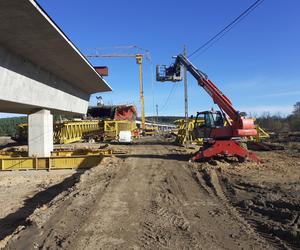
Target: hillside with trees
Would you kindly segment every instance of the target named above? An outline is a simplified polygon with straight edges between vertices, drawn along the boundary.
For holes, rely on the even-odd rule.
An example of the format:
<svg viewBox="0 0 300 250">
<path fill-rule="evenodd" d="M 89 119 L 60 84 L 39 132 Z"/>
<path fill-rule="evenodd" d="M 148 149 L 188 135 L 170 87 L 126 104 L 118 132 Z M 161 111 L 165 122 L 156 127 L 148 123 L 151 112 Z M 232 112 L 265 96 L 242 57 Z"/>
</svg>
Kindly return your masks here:
<svg viewBox="0 0 300 250">
<path fill-rule="evenodd" d="M 268 131 L 272 131 L 277 133 L 279 132 L 296 131 L 300 131 L 300 102 L 298 102 L 294 105 L 294 109 L 291 115 L 286 116 L 288 117 L 283 117 L 280 115 L 272 115 L 269 113 L 265 113 L 257 119 L 257 123 L 263 128 L 267 129 Z"/>
<path fill-rule="evenodd" d="M 0 121 L 0 136 L 13 136 L 16 134 L 17 130 L 17 125 L 21 123 L 27 123 L 27 118 L 26 116 L 22 116 L 22 117 L 1 118 Z"/>
</svg>

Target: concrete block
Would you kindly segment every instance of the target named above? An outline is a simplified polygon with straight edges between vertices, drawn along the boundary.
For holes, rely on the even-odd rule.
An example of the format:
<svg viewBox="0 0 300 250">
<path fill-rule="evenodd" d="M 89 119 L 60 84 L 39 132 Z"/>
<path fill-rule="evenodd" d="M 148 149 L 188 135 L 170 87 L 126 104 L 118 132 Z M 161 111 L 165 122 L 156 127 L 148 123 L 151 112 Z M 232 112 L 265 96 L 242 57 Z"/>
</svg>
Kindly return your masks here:
<svg viewBox="0 0 300 250">
<path fill-rule="evenodd" d="M 49 110 L 44 109 L 39 111 L 28 116 L 28 138 L 29 156 L 46 157 L 51 156 L 51 151 L 53 151 L 53 116 Z"/>
</svg>

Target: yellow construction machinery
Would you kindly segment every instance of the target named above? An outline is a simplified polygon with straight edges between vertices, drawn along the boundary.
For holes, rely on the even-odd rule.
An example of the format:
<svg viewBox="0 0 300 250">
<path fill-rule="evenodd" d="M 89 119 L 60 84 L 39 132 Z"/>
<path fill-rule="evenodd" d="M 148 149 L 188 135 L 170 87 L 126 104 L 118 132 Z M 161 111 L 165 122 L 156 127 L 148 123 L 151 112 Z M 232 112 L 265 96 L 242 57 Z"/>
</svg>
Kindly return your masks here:
<svg viewBox="0 0 300 250">
<path fill-rule="evenodd" d="M 67 121 L 60 123 L 55 123 L 53 133 L 54 131 L 54 143 L 62 144 L 66 144 L 71 143 L 85 139 L 87 140 L 94 139 L 103 132 L 103 126 L 104 128 L 103 121 L 101 120 L 82 120 L 78 121 Z"/>
<path fill-rule="evenodd" d="M 176 142 L 182 145 L 183 145 L 187 142 L 191 144 L 201 145 L 203 144 L 203 140 L 204 138 L 197 136 L 197 133 L 195 133 L 195 129 L 200 127 L 204 124 L 204 120 L 197 117 L 195 118 L 189 118 L 188 123 L 188 138 L 186 135 L 186 124 L 185 119 L 180 119 L 173 122 L 177 125 Z M 256 124 L 255 126 L 257 131 L 257 135 L 256 136 L 252 136 L 248 138 L 247 139 L 248 142 L 261 142 L 266 140 L 270 138 L 270 135 L 258 125 Z M 225 120 L 225 124 L 226 126 L 226 122 Z"/>
<path fill-rule="evenodd" d="M 101 120 L 80 120 L 78 121 L 66 121 L 62 122 L 54 123 L 53 128 L 53 139 L 54 143 L 61 144 L 66 144 L 76 142 L 84 139 L 88 140 L 91 138 L 95 139 L 95 136 L 103 134 L 104 128 L 104 122 Z M 28 123 L 24 123 L 18 125 L 17 135 L 13 139 L 18 140 L 16 141 L 26 142 L 28 137 Z"/>
<path fill-rule="evenodd" d="M 194 131 L 195 127 L 204 124 L 204 120 L 198 120 L 196 125 L 196 119 L 194 118 L 189 118 L 187 124 L 185 119 L 181 119 L 177 120 L 174 122 L 177 126 L 178 128 L 176 136 L 176 142 L 182 145 L 186 144 L 188 142 L 192 144 L 201 145 L 203 142 L 203 138 L 197 138 L 194 133 Z M 188 133 L 186 133 L 186 130 L 188 130 Z"/>
</svg>

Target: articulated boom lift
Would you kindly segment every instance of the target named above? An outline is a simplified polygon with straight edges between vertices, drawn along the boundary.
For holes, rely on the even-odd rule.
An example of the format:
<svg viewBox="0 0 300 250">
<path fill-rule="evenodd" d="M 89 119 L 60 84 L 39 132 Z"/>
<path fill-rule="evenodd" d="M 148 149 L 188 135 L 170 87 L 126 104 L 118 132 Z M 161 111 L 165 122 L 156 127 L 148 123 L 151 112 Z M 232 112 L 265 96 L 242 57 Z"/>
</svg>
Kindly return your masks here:
<svg viewBox="0 0 300 250">
<path fill-rule="evenodd" d="M 229 156 L 234 156 L 239 158 L 239 160 L 244 160 L 248 158 L 258 162 L 261 160 L 253 153 L 249 152 L 243 145 L 242 137 L 256 136 L 257 132 L 256 128 L 255 130 L 254 119 L 246 118 L 244 113 L 235 110 L 231 102 L 216 86 L 212 81 L 208 79 L 207 75 L 199 70 L 184 56 L 180 54 L 176 58 L 175 63 L 169 67 L 162 65 L 158 65 L 156 69 L 156 77 L 157 81 L 170 81 L 174 82 L 182 80 L 181 71 L 182 66 L 194 76 L 198 83 L 212 98 L 215 104 L 219 105 L 220 111 L 216 112 L 212 111 L 201 112 L 200 114 L 203 115 L 205 122 L 203 131 L 204 133 L 205 143 L 191 160 L 195 161 L 220 155 Z M 227 121 L 225 126 L 223 120 Z"/>
</svg>

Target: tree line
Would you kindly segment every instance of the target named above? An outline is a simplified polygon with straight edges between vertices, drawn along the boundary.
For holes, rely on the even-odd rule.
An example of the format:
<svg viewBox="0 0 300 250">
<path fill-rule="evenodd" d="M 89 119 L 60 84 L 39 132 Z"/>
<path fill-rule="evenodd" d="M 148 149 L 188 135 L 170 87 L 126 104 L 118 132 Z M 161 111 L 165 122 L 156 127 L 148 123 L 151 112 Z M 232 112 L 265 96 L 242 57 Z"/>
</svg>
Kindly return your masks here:
<svg viewBox="0 0 300 250">
<path fill-rule="evenodd" d="M 20 117 L 0 118 L 0 136 L 9 136 L 14 137 L 18 132 L 18 124 L 26 123 L 29 121 L 28 120 L 27 116 L 20 116 Z M 54 115 L 53 118 L 54 122 L 65 120 L 71 120 L 74 118 L 78 118 L 78 114 L 77 116 L 71 115 Z"/>
<path fill-rule="evenodd" d="M 297 102 L 294 106 L 293 113 L 285 117 L 284 117 L 279 114 L 275 115 L 271 115 L 271 114 L 267 112 L 263 113 L 260 117 L 256 118 L 256 122 L 263 128 L 276 133 L 280 132 L 295 131 L 300 131 L 300 102 Z M 13 136 L 17 133 L 18 127 L 17 125 L 21 123 L 27 123 L 27 116 L 22 116 L 20 117 L 4 118 L 0 119 L 0 136 Z M 178 119 L 182 118 L 184 117 L 170 116 L 158 116 L 158 123 L 171 123 Z M 64 119 L 71 119 L 74 117 L 70 115 L 68 116 L 64 116 L 54 115 L 54 121 L 58 121 Z M 153 118 L 156 122 L 156 117 L 147 117 L 147 119 L 151 121 Z"/>
<path fill-rule="evenodd" d="M 263 128 L 276 133 L 282 132 L 295 131 L 300 131 L 300 102 L 297 102 L 294 106 L 294 108 L 292 114 L 288 115 L 289 116 L 284 117 L 279 114 L 275 115 L 271 115 L 270 113 L 266 112 L 256 119 L 257 123 Z"/>
</svg>

